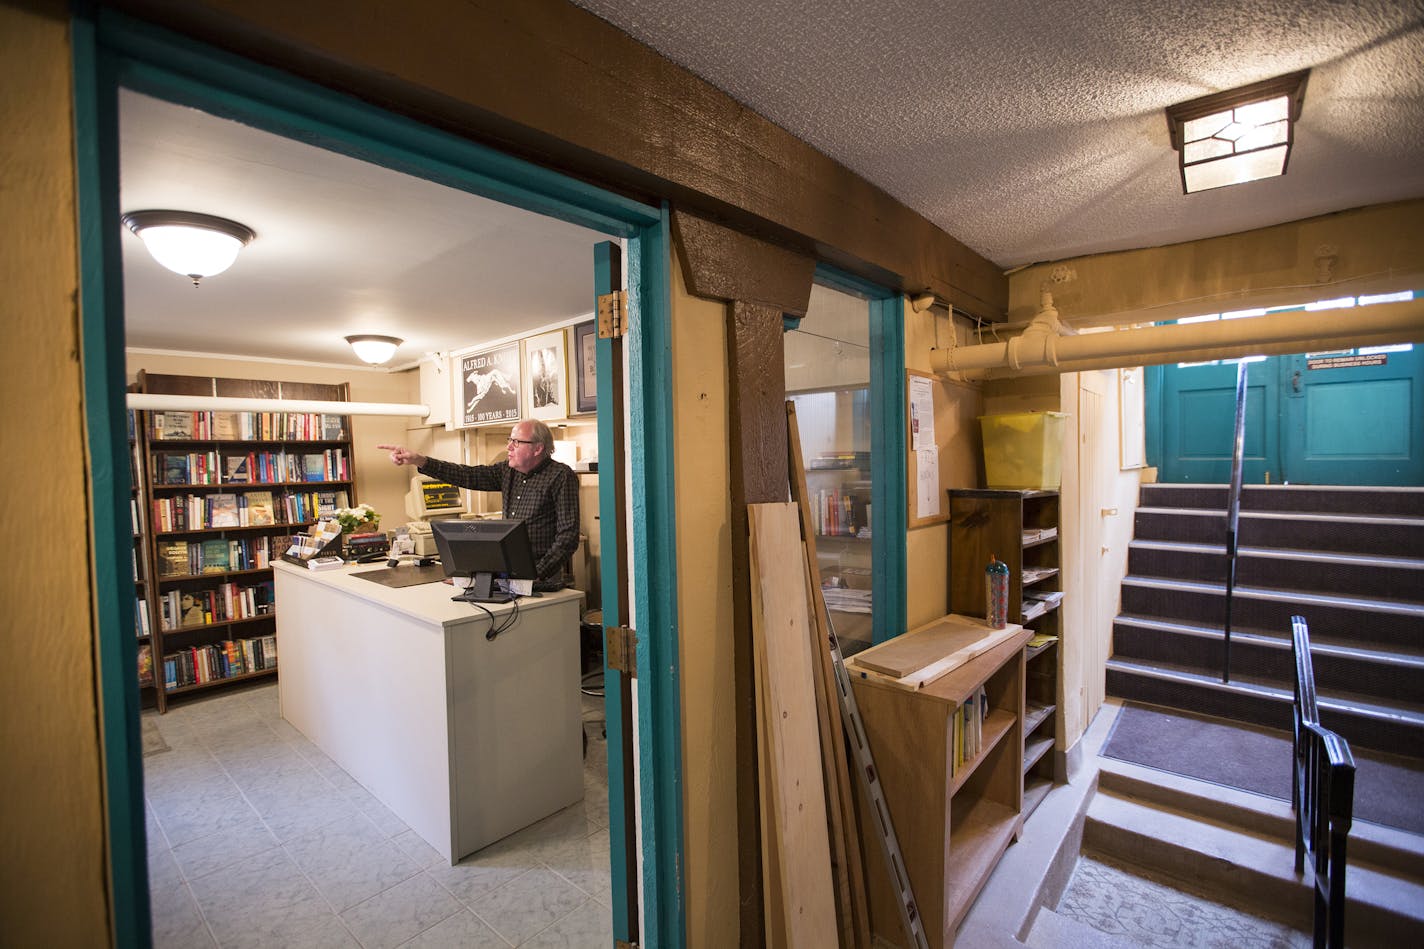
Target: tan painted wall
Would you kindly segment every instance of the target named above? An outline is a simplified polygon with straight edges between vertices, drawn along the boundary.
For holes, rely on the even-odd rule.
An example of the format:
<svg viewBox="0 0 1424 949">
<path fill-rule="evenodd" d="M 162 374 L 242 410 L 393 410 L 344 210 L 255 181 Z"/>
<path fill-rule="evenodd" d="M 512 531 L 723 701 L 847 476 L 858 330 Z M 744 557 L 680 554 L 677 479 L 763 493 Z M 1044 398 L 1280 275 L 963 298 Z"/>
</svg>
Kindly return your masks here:
<svg viewBox="0 0 1424 949">
<path fill-rule="evenodd" d="M 0 214 L 12 234 L 0 256 L 0 322 L 8 334 L 0 361 L 4 465 L 0 465 L 0 530 L 12 546 L 0 576 L 0 600 L 5 660 L 0 666 L 0 854 L 0 941 L 6 945 L 98 946 L 110 942 L 101 765 L 95 685 L 95 652 L 89 536 L 89 498 L 79 346 L 69 36 L 64 2 L 29 2 L 23 10 L 0 4 L 0 109 L 5 131 L 0 138 Z"/>
<path fill-rule="evenodd" d="M 1038 309 L 1040 288 L 1049 287 L 1063 321 L 1077 325 L 1154 321 L 1251 307 L 1299 304 L 1341 296 L 1415 289 L 1424 284 L 1424 199 L 1363 208 L 1206 240 L 1036 264 L 1010 277 L 1010 321 L 1029 320 Z"/>
<path fill-rule="evenodd" d="M 726 305 L 688 295 L 679 261 L 672 264 L 672 338 L 676 492 L 678 608 L 682 721 L 687 944 L 692 947 L 735 946 L 739 930 L 735 728 L 732 641 L 732 556 L 731 552 Z"/>
<path fill-rule="evenodd" d="M 982 450 L 977 417 L 985 412 L 981 384 L 941 380 L 938 384 L 942 408 L 936 415 L 936 440 L 941 448 L 941 481 L 947 489 L 982 487 Z M 947 578 L 948 562 L 948 521 L 910 529 L 907 533 L 907 627 L 914 628 L 945 614 L 948 608 Z M 906 301 L 904 308 L 906 368 L 929 372 L 931 351 L 936 346 L 965 345 L 972 341 L 968 323 L 939 308 L 916 314 Z M 941 510 L 948 514 L 948 495 L 942 499 Z M 912 490 L 907 499 L 912 511 L 916 498 Z"/>
<path fill-rule="evenodd" d="M 411 404 L 419 402 L 418 374 L 414 371 L 390 372 L 352 367 L 328 367 L 186 355 L 175 355 L 135 352 L 127 355 L 130 382 L 140 370 L 156 373 L 319 383 L 326 384 L 349 383 L 352 401 Z M 414 418 L 374 416 L 354 416 L 352 422 L 352 452 L 358 500 L 372 505 L 382 516 L 385 529 L 405 523 L 404 498 L 409 486 L 410 469 L 397 468 L 389 462 L 389 454 L 376 450 L 376 444 L 411 444 L 428 438 L 429 427 L 420 426 Z"/>
</svg>

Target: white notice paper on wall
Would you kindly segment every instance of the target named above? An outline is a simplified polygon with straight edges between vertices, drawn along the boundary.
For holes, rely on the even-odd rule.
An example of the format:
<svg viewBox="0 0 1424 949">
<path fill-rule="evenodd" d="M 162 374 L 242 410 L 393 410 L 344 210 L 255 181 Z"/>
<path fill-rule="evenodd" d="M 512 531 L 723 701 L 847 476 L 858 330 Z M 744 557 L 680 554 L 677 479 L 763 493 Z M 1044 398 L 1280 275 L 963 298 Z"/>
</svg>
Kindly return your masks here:
<svg viewBox="0 0 1424 949">
<path fill-rule="evenodd" d="M 938 458 L 938 451 L 931 442 L 929 448 L 915 451 L 917 495 L 917 516 L 921 518 L 937 516 L 940 512 L 940 500 Z"/>
<path fill-rule="evenodd" d="M 933 386 L 936 380 L 920 376 L 909 377 L 909 400 L 911 431 L 911 449 L 917 452 L 936 447 L 933 401 Z"/>
</svg>

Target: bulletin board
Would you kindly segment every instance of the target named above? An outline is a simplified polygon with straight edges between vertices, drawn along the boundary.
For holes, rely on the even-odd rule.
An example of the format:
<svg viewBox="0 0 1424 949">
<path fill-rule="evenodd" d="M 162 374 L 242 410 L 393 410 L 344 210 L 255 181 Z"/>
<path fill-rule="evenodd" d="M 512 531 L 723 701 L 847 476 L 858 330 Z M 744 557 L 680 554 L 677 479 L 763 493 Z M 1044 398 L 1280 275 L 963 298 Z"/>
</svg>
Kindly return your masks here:
<svg viewBox="0 0 1424 949">
<path fill-rule="evenodd" d="M 949 522 L 948 493 L 951 478 L 949 470 L 945 436 L 951 417 L 951 409 L 940 378 L 931 373 L 907 369 L 905 419 L 907 438 L 907 527 L 912 528 Z"/>
</svg>

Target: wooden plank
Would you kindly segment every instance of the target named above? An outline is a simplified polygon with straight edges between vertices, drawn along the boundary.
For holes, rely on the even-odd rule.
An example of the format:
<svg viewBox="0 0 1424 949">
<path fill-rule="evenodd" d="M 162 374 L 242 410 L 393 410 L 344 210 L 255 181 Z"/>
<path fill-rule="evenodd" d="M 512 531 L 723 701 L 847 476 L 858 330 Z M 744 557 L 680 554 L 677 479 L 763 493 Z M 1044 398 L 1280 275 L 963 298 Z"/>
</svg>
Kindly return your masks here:
<svg viewBox="0 0 1424 949">
<path fill-rule="evenodd" d="M 897 679 L 912 679 L 915 687 L 921 687 L 996 645 L 1021 628 L 1013 623 L 1001 629 L 991 629 L 982 620 L 950 614 L 898 637 L 858 653 L 851 661 L 857 666 Z"/>
<path fill-rule="evenodd" d="M 837 943 L 825 799 L 816 722 L 803 555 L 796 507 L 788 502 L 748 505 L 754 648 L 764 674 L 758 688 L 767 698 L 759 712 L 766 729 L 767 786 L 771 789 L 770 806 L 775 812 L 768 824 L 777 828 L 781 854 L 795 858 L 780 860 L 778 869 L 782 903 L 782 919 L 788 947 L 823 949 Z"/>
<path fill-rule="evenodd" d="M 804 316 L 807 312 L 815 267 L 813 258 L 752 237 L 675 208 L 671 214 L 672 234 L 680 252 L 684 275 L 689 291 L 697 296 L 769 306 L 794 316 Z"/>
<path fill-rule="evenodd" d="M 831 845 L 841 944 L 846 949 L 868 949 L 870 942 L 868 906 L 855 809 L 833 665 L 829 649 L 830 627 L 823 597 L 819 596 L 820 577 L 815 537 L 805 477 L 795 402 L 786 400 L 788 463 L 792 499 L 799 509 L 807 567 L 807 581 L 813 616 L 812 651 L 817 673 L 815 680 L 821 730 L 823 769 L 829 801 Z"/>
</svg>

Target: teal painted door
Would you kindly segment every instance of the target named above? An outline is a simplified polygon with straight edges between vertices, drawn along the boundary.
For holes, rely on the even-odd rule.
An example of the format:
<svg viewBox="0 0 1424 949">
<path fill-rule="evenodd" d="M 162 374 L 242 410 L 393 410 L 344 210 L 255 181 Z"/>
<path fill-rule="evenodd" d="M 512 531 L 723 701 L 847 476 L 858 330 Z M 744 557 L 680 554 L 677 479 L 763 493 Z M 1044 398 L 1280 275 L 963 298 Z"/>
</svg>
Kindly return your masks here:
<svg viewBox="0 0 1424 949">
<path fill-rule="evenodd" d="M 1424 356 L 1419 347 L 1403 347 L 1393 352 L 1347 351 L 1266 358 L 1249 364 L 1243 483 L 1277 483 L 1341 485 L 1424 485 Z M 1151 367 L 1157 378 L 1148 388 L 1147 419 L 1158 428 L 1150 437 L 1150 463 L 1158 465 L 1160 481 L 1171 483 L 1225 483 L 1229 482 L 1236 363 Z"/>
<path fill-rule="evenodd" d="M 1229 481 L 1235 412 L 1237 366 L 1235 361 L 1195 365 L 1153 367 L 1161 373 L 1161 385 L 1148 385 L 1148 412 L 1160 421 L 1161 460 L 1148 459 L 1159 467 L 1159 481 L 1174 483 L 1225 483 Z M 1279 393 L 1275 369 L 1270 360 L 1249 363 L 1243 481 L 1250 484 L 1281 481 Z M 1160 394 L 1155 413 L 1151 403 L 1155 392 Z"/>
<path fill-rule="evenodd" d="M 1424 485 L 1424 355 L 1417 346 L 1392 352 L 1362 353 L 1352 351 L 1280 357 L 1283 422 L 1282 427 L 1284 472 L 1292 483 L 1371 485 Z"/>
</svg>

